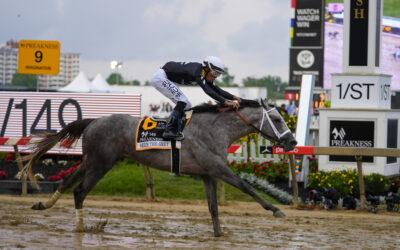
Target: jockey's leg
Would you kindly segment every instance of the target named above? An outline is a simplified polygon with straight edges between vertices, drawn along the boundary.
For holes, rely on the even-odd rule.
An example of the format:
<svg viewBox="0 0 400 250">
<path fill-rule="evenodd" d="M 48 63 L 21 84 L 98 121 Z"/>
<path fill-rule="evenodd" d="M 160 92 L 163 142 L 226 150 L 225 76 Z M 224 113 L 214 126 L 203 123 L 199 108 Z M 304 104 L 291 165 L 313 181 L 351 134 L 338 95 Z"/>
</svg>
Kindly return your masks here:
<svg viewBox="0 0 400 250">
<path fill-rule="evenodd" d="M 171 114 L 169 121 L 165 130 L 163 134 L 163 138 L 168 139 L 183 140 L 184 138 L 183 133 L 182 135 L 183 126 L 182 122 L 184 114 L 184 109 L 186 105 L 186 103 L 179 101 L 178 101 L 176 106 Z"/>
<path fill-rule="evenodd" d="M 176 104 L 180 101 L 186 103 L 186 107 L 185 108 L 186 110 L 190 109 L 192 105 L 191 104 L 189 100 L 183 92 L 178 88 L 177 83 L 173 82 L 168 79 L 164 70 L 160 69 L 159 69 L 153 77 L 150 82 L 150 84 L 166 97 Z"/>
<path fill-rule="evenodd" d="M 160 69 L 156 73 L 150 82 L 156 89 L 169 99 L 176 104 L 175 108 L 171 114 L 169 122 L 166 130 L 163 135 L 164 139 L 169 139 L 182 140 L 183 136 L 182 132 L 184 125 L 181 121 L 184 115 L 184 110 L 191 108 L 191 103 L 182 91 L 178 88 L 176 83 L 173 82 L 168 79 L 164 70 Z"/>
</svg>

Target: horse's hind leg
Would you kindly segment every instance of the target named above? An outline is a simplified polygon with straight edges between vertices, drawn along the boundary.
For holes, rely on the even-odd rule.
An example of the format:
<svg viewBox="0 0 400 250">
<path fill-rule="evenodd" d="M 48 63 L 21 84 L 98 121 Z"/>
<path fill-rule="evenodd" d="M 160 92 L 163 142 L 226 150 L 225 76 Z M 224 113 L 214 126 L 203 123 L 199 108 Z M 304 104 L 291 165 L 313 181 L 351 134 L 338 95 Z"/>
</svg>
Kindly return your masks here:
<svg viewBox="0 0 400 250">
<path fill-rule="evenodd" d="M 40 202 L 35 203 L 32 207 L 32 209 L 37 210 L 44 210 L 52 207 L 61 196 L 64 191 L 71 186 L 81 180 L 84 174 L 84 171 L 81 165 L 77 170 L 63 180 L 61 182 L 56 191 L 49 200 L 44 203 Z"/>
<path fill-rule="evenodd" d="M 218 214 L 217 191 L 216 183 L 216 179 L 210 176 L 202 176 L 203 182 L 204 182 L 205 190 L 207 198 L 209 210 L 212 218 L 214 232 L 214 236 L 217 237 L 221 236 L 222 234 L 219 221 Z"/>
</svg>

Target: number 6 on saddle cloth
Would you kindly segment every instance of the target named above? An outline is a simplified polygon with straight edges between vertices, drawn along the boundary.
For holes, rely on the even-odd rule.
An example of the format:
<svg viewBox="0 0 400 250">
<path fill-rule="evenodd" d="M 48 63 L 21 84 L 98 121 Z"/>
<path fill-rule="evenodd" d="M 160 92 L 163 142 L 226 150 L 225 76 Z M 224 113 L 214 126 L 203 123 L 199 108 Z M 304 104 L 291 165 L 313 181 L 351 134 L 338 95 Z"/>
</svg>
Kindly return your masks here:
<svg viewBox="0 0 400 250">
<path fill-rule="evenodd" d="M 144 117 L 138 124 L 136 131 L 136 136 L 135 147 L 136 151 L 152 150 L 156 149 L 160 150 L 171 150 L 171 172 L 179 176 L 180 170 L 180 165 L 181 159 L 180 155 L 181 143 L 180 141 L 172 140 L 165 140 L 162 135 L 167 126 L 168 119 L 164 119 L 149 117 Z M 185 113 L 184 124 L 188 125 L 191 119 L 193 111 L 188 111 Z"/>
</svg>

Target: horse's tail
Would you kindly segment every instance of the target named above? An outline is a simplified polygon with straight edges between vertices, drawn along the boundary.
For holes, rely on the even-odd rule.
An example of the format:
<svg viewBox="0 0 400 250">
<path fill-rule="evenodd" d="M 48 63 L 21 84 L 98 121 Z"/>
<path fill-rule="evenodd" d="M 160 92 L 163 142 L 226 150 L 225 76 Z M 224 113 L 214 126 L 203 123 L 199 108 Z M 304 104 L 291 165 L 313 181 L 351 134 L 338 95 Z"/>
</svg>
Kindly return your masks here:
<svg viewBox="0 0 400 250">
<path fill-rule="evenodd" d="M 85 129 L 89 124 L 96 119 L 84 119 L 82 120 L 78 120 L 70 123 L 60 131 L 54 134 L 45 134 L 43 139 L 35 143 L 33 147 L 33 152 L 22 159 L 25 161 L 30 161 L 25 165 L 24 170 L 27 170 L 29 179 L 30 179 L 32 184 L 38 189 L 40 189 L 33 174 L 32 168 L 36 161 L 44 154 L 53 147 L 59 142 L 65 145 L 70 145 L 80 138 L 83 133 Z"/>
</svg>

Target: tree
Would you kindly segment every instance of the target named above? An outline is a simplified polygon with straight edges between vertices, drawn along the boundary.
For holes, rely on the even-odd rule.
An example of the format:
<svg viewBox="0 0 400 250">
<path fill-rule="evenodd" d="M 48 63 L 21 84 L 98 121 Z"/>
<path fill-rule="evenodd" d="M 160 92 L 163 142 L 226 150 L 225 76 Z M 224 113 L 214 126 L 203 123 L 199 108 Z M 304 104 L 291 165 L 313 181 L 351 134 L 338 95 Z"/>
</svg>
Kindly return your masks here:
<svg viewBox="0 0 400 250">
<path fill-rule="evenodd" d="M 140 86 L 140 81 L 135 79 L 135 80 L 130 81 L 130 85 L 136 86 Z"/>
<path fill-rule="evenodd" d="M 33 89 L 36 88 L 38 81 L 37 75 L 23 74 L 15 73 L 13 76 L 12 81 L 12 85 L 25 87 L 29 89 Z"/>
<path fill-rule="evenodd" d="M 224 67 L 224 72 L 221 76 L 221 80 L 222 81 L 218 80 L 215 81 L 216 85 L 220 86 L 221 87 L 238 87 L 238 84 L 234 83 L 234 76 L 229 74 L 229 71 L 227 67 Z"/>
<path fill-rule="evenodd" d="M 282 81 L 280 77 L 276 76 L 272 76 L 268 75 L 260 78 L 248 77 L 244 78 L 243 81 L 243 85 L 246 87 L 266 87 L 268 92 L 268 97 L 271 99 L 282 99 L 284 96 L 284 92 L 285 88 L 289 85 L 287 83 Z"/>
<path fill-rule="evenodd" d="M 140 81 L 135 79 L 135 80 L 130 81 L 126 81 L 123 85 L 138 86 L 140 86 Z"/>
<path fill-rule="evenodd" d="M 110 85 L 125 85 L 125 83 L 123 78 L 121 74 L 119 73 L 111 73 L 106 80 Z"/>
</svg>

